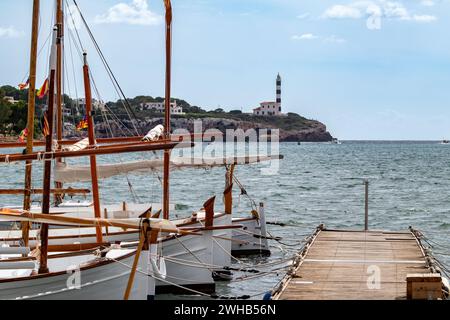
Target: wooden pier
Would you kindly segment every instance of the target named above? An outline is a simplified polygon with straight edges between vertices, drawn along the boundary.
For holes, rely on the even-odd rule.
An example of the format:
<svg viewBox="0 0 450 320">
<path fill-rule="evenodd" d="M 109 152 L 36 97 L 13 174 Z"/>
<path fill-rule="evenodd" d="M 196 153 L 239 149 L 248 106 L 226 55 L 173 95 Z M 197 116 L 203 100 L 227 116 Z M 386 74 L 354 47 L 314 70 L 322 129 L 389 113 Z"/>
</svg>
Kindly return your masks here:
<svg viewBox="0 0 450 320">
<path fill-rule="evenodd" d="M 299 253 L 290 270 L 272 294 L 273 300 L 386 300 L 411 299 L 438 299 L 443 297 L 441 276 L 434 267 L 432 261 L 422 246 L 418 232 L 411 230 L 407 232 L 359 231 L 349 231 L 327 230 L 321 225 L 310 238 L 303 251 Z"/>
</svg>

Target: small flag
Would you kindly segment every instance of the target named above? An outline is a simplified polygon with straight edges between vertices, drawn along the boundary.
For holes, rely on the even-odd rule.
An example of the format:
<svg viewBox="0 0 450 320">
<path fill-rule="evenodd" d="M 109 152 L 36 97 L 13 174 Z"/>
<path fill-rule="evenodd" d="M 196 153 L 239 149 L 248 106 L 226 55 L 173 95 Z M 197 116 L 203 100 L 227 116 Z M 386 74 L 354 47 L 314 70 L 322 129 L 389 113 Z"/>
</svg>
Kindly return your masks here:
<svg viewBox="0 0 450 320">
<path fill-rule="evenodd" d="M 77 126 L 77 130 L 80 131 L 81 131 L 88 128 L 88 120 L 86 115 L 80 122 Z"/>
<path fill-rule="evenodd" d="M 24 143 L 26 138 L 28 137 L 28 128 L 24 128 L 26 129 L 22 130 L 19 136 L 19 141 L 20 143 Z"/>
<path fill-rule="evenodd" d="M 47 137 L 50 133 L 48 119 L 47 114 L 48 116 L 47 111 L 45 111 L 42 123 L 42 132 L 45 137 Z"/>
<path fill-rule="evenodd" d="M 23 83 L 19 84 L 18 87 L 20 91 L 25 90 L 27 88 L 28 88 L 30 82 L 30 78 L 29 77 L 25 83 Z"/>
<path fill-rule="evenodd" d="M 37 95 L 39 99 L 41 99 L 43 98 L 47 95 L 49 87 L 48 89 L 48 79 L 46 79 L 44 83 L 40 89 L 38 90 Z"/>
</svg>

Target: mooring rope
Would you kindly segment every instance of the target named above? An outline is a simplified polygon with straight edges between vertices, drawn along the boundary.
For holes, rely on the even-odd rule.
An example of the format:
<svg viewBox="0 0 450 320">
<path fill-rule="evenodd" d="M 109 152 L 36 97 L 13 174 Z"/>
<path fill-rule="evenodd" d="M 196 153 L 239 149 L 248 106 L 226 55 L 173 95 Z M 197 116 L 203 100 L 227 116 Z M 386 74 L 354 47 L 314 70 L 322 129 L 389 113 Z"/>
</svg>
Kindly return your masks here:
<svg viewBox="0 0 450 320">
<path fill-rule="evenodd" d="M 212 299 L 223 300 L 248 300 L 254 297 L 261 296 L 267 293 L 267 291 L 251 295 L 233 296 L 226 296 L 214 294 L 208 294 L 173 282 L 158 277 L 153 274 L 146 273 L 139 269 L 136 269 L 136 272 L 152 278 L 161 282 L 171 285 L 200 296 L 208 297 Z M 107 258 L 118 263 L 132 270 L 132 266 L 129 265 L 121 261 L 117 260 L 113 258 Z M 181 280 L 185 279 L 178 279 Z"/>
<path fill-rule="evenodd" d="M 172 263 L 191 267 L 208 269 L 209 270 L 215 269 L 219 269 L 227 271 L 233 271 L 247 273 L 273 273 L 272 270 L 257 270 L 260 268 L 281 264 L 293 260 L 283 260 L 279 262 L 275 263 L 269 263 L 265 265 L 256 265 L 251 268 L 237 268 L 229 266 L 222 266 L 213 264 L 203 263 L 205 262 L 198 263 L 191 261 L 183 259 L 171 257 L 164 257 L 165 260 L 172 262 Z"/>
</svg>

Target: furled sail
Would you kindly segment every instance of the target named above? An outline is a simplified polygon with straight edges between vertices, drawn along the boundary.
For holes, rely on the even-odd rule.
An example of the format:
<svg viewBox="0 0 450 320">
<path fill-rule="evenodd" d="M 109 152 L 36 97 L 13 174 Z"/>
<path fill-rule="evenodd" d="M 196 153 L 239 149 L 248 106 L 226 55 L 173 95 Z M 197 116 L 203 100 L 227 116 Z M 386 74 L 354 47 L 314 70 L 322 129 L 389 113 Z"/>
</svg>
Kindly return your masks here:
<svg viewBox="0 0 450 320">
<path fill-rule="evenodd" d="M 113 164 L 97 165 L 97 174 L 99 179 L 104 179 L 132 172 L 155 170 L 159 169 L 163 164 L 162 160 L 157 159 L 155 160 L 144 160 L 133 162 L 128 162 Z M 54 177 L 56 182 L 67 183 L 84 182 L 91 181 L 91 175 L 90 166 L 70 166 L 65 163 L 56 163 Z"/>
<path fill-rule="evenodd" d="M 63 147 L 63 151 L 80 151 L 86 149 L 89 145 L 89 140 L 90 139 L 86 138 L 74 144 L 69 146 L 65 146 Z"/>
<path fill-rule="evenodd" d="M 146 141 L 156 141 L 161 138 L 164 132 L 164 126 L 160 125 L 157 126 L 148 132 L 148 134 L 141 140 Z"/>
<path fill-rule="evenodd" d="M 171 161 L 171 170 L 194 168 L 211 168 L 234 164 L 239 165 L 245 165 L 263 162 L 273 160 L 277 160 L 282 159 L 282 156 L 267 156 L 258 155 L 254 156 L 218 157 L 174 157 Z M 97 169 L 98 179 L 104 179 L 132 172 L 137 173 L 143 173 L 151 171 L 161 171 L 163 168 L 163 159 L 154 159 L 152 160 L 145 160 L 112 164 L 97 165 Z M 90 166 L 70 166 L 65 163 L 55 163 L 55 180 L 62 183 L 86 182 L 91 180 Z"/>
<path fill-rule="evenodd" d="M 274 160 L 279 160 L 283 158 L 283 156 L 277 155 L 251 155 L 249 156 L 241 156 L 219 157 L 180 157 L 172 159 L 172 165 L 176 168 L 210 168 L 223 166 L 228 165 L 246 165 L 264 162 Z"/>
</svg>

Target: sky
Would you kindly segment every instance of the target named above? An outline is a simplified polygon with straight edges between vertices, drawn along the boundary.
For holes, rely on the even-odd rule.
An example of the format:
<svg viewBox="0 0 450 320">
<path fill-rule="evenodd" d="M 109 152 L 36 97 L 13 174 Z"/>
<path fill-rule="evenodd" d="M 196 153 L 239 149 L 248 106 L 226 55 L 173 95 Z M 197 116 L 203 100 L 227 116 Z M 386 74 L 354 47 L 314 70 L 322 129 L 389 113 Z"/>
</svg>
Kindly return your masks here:
<svg viewBox="0 0 450 320">
<path fill-rule="evenodd" d="M 450 139 L 450 41 L 448 35 L 450 28 L 450 0 L 238 0 L 173 0 L 174 22 L 172 95 L 207 109 L 243 110 L 248 113 L 261 102 L 275 99 L 275 80 L 278 72 L 283 78 L 283 111 L 296 113 L 325 123 L 332 135 L 344 140 L 433 140 Z M 162 0 L 76 0 L 126 95 L 130 98 L 139 95 L 164 96 L 164 8 Z M 0 8 L 0 84 L 16 85 L 27 77 L 29 55 L 32 0 L 1 0 Z M 118 97 L 85 31 L 81 26 L 72 0 L 64 0 L 72 10 L 74 25 L 67 9 L 68 20 L 65 43 L 66 61 L 66 92 L 72 96 L 82 96 L 81 62 L 74 42 L 77 30 L 87 52 L 96 85 L 102 99 L 115 101 Z M 38 82 L 42 82 L 47 73 L 48 45 L 45 41 L 50 33 L 54 6 L 53 0 L 41 1 L 40 53 L 38 71 Z"/>
</svg>

